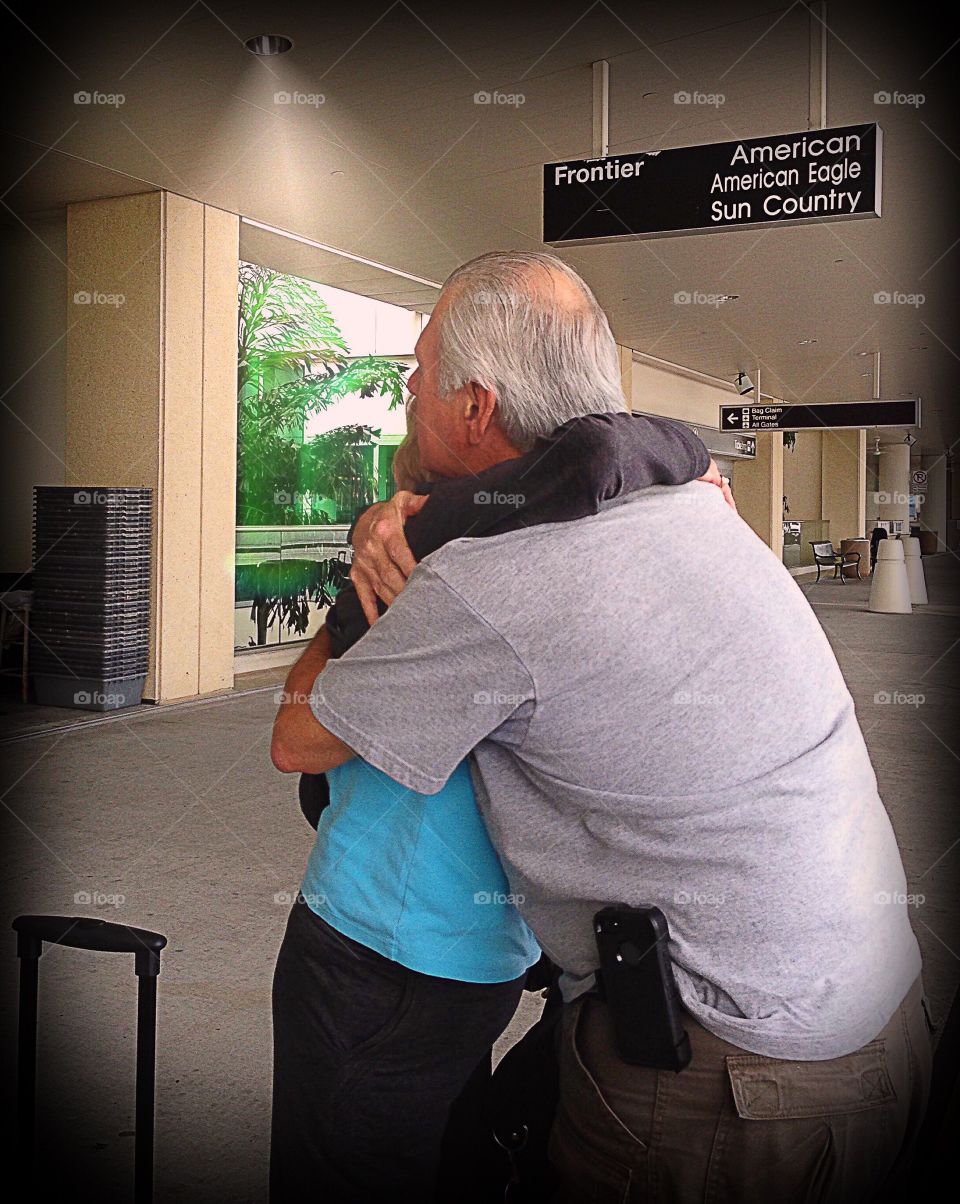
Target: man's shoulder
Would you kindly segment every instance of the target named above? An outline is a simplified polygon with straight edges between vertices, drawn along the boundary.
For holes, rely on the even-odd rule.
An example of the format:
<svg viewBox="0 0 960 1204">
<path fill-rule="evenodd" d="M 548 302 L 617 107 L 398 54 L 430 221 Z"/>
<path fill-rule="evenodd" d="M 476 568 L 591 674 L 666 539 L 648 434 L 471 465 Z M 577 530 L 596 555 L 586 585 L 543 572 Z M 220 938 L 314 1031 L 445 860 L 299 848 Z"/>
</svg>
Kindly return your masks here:
<svg viewBox="0 0 960 1204">
<path fill-rule="evenodd" d="M 708 488 L 692 484 L 681 486 L 654 486 L 603 502 L 599 513 L 578 519 L 533 525 L 493 536 L 454 538 L 421 561 L 443 582 L 469 602 L 480 596 L 486 605 L 497 598 L 508 608 L 510 595 L 522 582 L 548 581 L 590 563 L 601 563 L 613 550 L 622 549 L 625 536 L 641 529 L 661 531 L 660 523 L 671 523 L 674 531 L 683 524 L 693 533 L 697 530 L 694 514 L 701 502 L 709 508 Z"/>
</svg>

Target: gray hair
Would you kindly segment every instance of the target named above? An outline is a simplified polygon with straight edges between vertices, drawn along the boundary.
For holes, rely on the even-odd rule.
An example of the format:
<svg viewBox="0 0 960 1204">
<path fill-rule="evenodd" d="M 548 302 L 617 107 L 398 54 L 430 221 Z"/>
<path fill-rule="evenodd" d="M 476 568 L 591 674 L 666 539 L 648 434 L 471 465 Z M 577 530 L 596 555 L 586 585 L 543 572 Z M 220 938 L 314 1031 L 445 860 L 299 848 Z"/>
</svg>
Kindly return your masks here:
<svg viewBox="0 0 960 1204">
<path fill-rule="evenodd" d="M 471 380 L 496 393 L 499 423 L 509 442 L 524 452 L 539 438 L 575 416 L 600 412 L 619 412 L 627 409 L 622 388 L 618 350 L 605 315 L 588 286 L 574 269 L 555 256 L 545 252 L 506 251 L 486 253 L 462 265 L 449 276 L 443 287 L 445 310 L 440 324 L 438 381 L 441 396 L 448 397 Z M 558 276 L 570 282 L 578 299 L 572 303 L 557 292 Z"/>
</svg>

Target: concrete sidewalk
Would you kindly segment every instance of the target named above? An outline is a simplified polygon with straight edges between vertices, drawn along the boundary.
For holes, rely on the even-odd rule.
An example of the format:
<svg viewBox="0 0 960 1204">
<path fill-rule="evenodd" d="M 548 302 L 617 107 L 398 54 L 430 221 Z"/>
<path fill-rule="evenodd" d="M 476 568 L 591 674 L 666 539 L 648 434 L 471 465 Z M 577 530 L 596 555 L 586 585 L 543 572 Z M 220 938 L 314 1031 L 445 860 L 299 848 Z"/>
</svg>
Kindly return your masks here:
<svg viewBox="0 0 960 1204">
<path fill-rule="evenodd" d="M 297 888 L 313 836 L 297 807 L 295 778 L 277 774 L 267 756 L 279 672 L 238 680 L 235 694 L 202 704 L 140 709 L 97 724 L 75 714 L 51 716 L 46 708 L 23 708 L 5 734 L 17 738 L 4 747 L 5 924 L 20 912 L 85 913 L 163 931 L 169 938 L 160 980 L 157 1073 L 157 1200 L 195 1204 L 262 1204 L 266 1199 L 270 1102 L 270 992 L 272 969 L 290 905 L 285 901 Z M 935 1013 L 944 1014 L 960 977 L 957 798 L 959 781 L 957 673 L 960 642 L 960 575 L 956 558 L 946 554 L 925 561 L 931 604 L 909 616 L 871 615 L 866 609 L 867 583 L 799 582 L 823 623 L 850 687 L 904 858 L 910 892 L 923 896 L 913 920 L 925 959 L 925 981 Z M 72 1199 L 129 1199 L 132 1181 L 135 988 L 132 960 L 53 948 L 41 960 L 40 1123 L 48 1163 L 65 1167 Z M 14 935 L 9 930 L 2 972 L 3 1042 L 10 1058 L 15 1047 L 16 967 Z M 531 1000 L 504 1043 L 516 1038 L 536 1012 Z M 5 1103 L 12 1103 L 13 1080 L 4 1076 Z"/>
</svg>

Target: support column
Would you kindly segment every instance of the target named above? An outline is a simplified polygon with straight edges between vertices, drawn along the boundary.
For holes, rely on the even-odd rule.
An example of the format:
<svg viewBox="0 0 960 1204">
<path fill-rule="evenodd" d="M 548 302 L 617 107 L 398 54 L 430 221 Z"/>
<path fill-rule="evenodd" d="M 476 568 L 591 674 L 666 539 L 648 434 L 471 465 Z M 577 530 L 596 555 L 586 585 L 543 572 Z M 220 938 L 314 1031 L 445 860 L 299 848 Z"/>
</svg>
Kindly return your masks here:
<svg viewBox="0 0 960 1204">
<path fill-rule="evenodd" d="M 843 539 L 864 537 L 866 532 L 866 433 L 863 429 L 822 432 L 821 497 L 821 517 L 830 522 L 830 539 L 838 550 Z"/>
<path fill-rule="evenodd" d="M 906 443 L 899 442 L 894 444 L 881 445 L 881 454 L 879 458 L 879 493 L 877 509 L 879 519 L 887 521 L 900 520 L 902 533 L 909 534 L 910 448 Z"/>
<path fill-rule="evenodd" d="M 100 486 L 151 486 L 154 499 L 150 663 L 144 698 L 163 702 L 232 688 L 236 440 L 236 334 L 239 221 L 236 215 L 172 194 L 160 191 L 68 205 L 67 254 L 69 277 L 66 394 L 65 484 Z"/>
<path fill-rule="evenodd" d="M 921 457 L 915 466 L 927 471 L 927 482 L 922 492 L 924 497 L 923 503 L 919 510 L 920 529 L 937 533 L 937 552 L 947 550 L 948 477 L 946 459 L 944 454 Z"/>
<path fill-rule="evenodd" d="M 633 349 L 617 344 L 618 354 L 619 352 L 621 385 L 624 393 L 627 409 L 632 411 L 633 367 Z"/>
<path fill-rule="evenodd" d="M 783 494 L 783 438 L 781 432 L 756 432 L 756 458 L 752 460 L 740 460 L 735 463 L 732 486 L 739 513 L 758 535 L 781 560 L 783 553 L 782 502 Z"/>
</svg>

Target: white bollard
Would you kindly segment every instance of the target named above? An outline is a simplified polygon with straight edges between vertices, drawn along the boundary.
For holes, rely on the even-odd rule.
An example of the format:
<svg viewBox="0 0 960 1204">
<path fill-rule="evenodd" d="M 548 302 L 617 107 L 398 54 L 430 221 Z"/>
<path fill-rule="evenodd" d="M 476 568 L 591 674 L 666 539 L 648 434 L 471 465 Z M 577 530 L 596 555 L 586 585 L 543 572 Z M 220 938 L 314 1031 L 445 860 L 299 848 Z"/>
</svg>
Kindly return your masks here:
<svg viewBox="0 0 960 1204">
<path fill-rule="evenodd" d="M 921 558 L 920 539 L 905 536 L 899 541 L 903 544 L 906 570 L 911 601 L 915 605 L 923 605 L 928 603 L 928 597 L 925 582 L 925 577 Z"/>
<path fill-rule="evenodd" d="M 890 613 L 912 613 L 911 596 L 904 555 L 903 541 L 896 539 L 887 539 L 879 543 L 868 608 L 871 612 Z"/>
</svg>

